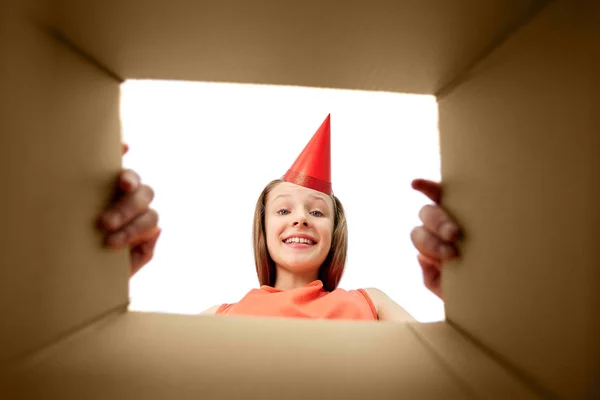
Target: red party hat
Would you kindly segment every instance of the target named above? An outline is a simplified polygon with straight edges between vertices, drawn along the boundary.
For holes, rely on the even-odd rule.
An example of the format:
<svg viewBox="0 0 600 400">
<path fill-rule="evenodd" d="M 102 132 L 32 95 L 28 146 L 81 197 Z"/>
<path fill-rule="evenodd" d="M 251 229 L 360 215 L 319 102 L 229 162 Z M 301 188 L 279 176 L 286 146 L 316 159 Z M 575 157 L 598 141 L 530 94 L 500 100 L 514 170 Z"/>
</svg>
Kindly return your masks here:
<svg viewBox="0 0 600 400">
<path fill-rule="evenodd" d="M 330 113 L 282 179 L 285 181 L 325 193 L 332 195 L 330 149 Z"/>
</svg>

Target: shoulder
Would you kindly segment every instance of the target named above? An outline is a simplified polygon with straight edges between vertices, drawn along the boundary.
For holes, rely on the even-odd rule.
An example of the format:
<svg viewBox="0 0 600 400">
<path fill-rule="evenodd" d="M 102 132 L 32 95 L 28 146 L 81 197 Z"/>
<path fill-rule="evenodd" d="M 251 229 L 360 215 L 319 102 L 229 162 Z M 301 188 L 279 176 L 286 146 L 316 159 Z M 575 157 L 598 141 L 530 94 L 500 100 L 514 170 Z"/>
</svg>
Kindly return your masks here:
<svg viewBox="0 0 600 400">
<path fill-rule="evenodd" d="M 379 289 L 371 287 L 362 289 L 371 299 L 377 311 L 378 319 L 380 320 L 403 321 L 416 321 L 414 317 L 385 293 Z"/>
<path fill-rule="evenodd" d="M 235 306 L 248 299 L 255 298 L 258 296 L 263 296 L 269 292 L 264 290 L 260 288 L 254 288 L 250 290 L 246 294 L 239 302 L 218 304 L 211 307 L 205 310 L 197 315 L 216 315 L 229 314 L 230 310 Z"/>
<path fill-rule="evenodd" d="M 367 294 L 378 312 L 379 314 L 379 309 L 381 305 L 392 299 L 379 289 L 371 287 L 367 287 L 369 288 L 358 289 L 358 291 L 361 291 Z"/>
<path fill-rule="evenodd" d="M 199 315 L 215 315 L 217 312 L 222 306 L 223 305 L 215 305 L 201 312 Z"/>
<path fill-rule="evenodd" d="M 370 287 L 368 288 L 360 289 L 358 289 L 363 291 L 367 294 L 368 294 L 371 299 L 375 304 L 376 306 L 390 302 L 394 301 L 385 293 L 381 290 L 376 288 Z"/>
<path fill-rule="evenodd" d="M 374 300 L 377 299 L 381 299 L 390 298 L 384 292 L 379 289 L 371 287 L 362 289 Z"/>
</svg>

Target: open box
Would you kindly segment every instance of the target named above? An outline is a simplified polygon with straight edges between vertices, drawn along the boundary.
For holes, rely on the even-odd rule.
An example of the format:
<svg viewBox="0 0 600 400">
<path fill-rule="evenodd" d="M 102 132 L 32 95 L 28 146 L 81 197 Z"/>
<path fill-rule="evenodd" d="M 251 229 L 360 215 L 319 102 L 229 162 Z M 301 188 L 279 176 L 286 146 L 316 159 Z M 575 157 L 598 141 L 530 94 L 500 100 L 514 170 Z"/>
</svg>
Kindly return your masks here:
<svg viewBox="0 0 600 400">
<path fill-rule="evenodd" d="M 600 117 L 594 113 L 600 102 L 600 2 L 592 0 L 384 1 L 277 1 L 107 0 L 100 2 L 76 0 L 0 0 L 0 151 L 3 191 L 0 201 L 3 231 L 0 235 L 0 395 L 1 399 L 328 398 L 334 399 L 591 398 L 600 395 L 600 264 L 596 248 L 600 233 Z M 110 199 L 120 164 L 119 85 L 126 79 L 136 78 L 275 84 L 430 94 L 438 96 L 444 204 L 466 229 L 461 260 L 448 265 L 443 280 L 447 321 L 440 323 L 371 323 L 187 316 L 127 312 L 127 255 L 103 249 L 93 221 Z"/>
</svg>

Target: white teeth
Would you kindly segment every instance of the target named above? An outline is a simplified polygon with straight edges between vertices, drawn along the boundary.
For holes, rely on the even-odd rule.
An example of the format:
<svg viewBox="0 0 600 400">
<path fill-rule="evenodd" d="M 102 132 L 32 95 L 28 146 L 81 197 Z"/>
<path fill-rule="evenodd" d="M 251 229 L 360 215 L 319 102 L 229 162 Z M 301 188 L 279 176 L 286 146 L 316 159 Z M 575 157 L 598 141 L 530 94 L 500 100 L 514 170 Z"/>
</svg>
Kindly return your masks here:
<svg viewBox="0 0 600 400">
<path fill-rule="evenodd" d="M 285 243 L 297 243 L 312 244 L 310 245 L 314 244 L 314 242 L 308 239 L 302 238 L 293 237 L 285 240 Z"/>
</svg>

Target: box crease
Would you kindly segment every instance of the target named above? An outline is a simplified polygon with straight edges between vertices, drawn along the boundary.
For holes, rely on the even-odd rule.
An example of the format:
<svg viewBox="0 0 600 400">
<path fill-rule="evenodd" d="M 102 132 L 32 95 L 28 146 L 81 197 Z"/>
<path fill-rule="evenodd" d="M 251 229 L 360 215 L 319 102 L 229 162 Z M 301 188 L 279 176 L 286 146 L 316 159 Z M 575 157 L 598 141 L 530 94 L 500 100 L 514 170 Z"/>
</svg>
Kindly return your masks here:
<svg viewBox="0 0 600 400">
<path fill-rule="evenodd" d="M 445 370 L 452 378 L 463 391 L 467 394 L 469 398 L 478 399 L 476 393 L 468 382 L 465 382 L 461 377 L 457 375 L 451 367 L 441 355 L 433 349 L 428 340 L 422 336 L 420 332 L 413 328 L 413 324 L 405 324 L 415 337 L 430 354 L 438 361 L 441 368 Z"/>
<path fill-rule="evenodd" d="M 528 376 L 499 355 L 490 349 L 455 323 L 448 319 L 445 321 L 449 327 L 466 340 L 483 355 L 493 360 L 498 366 L 533 392 L 545 399 L 553 400 L 559 398 L 554 394 L 549 392 L 547 388 L 545 388 L 539 384 L 532 378 Z M 428 340 L 425 337 L 424 340 Z"/>
<path fill-rule="evenodd" d="M 128 304 L 120 305 L 98 315 L 93 318 L 82 323 L 74 327 L 69 330 L 58 335 L 46 342 L 34 348 L 16 355 L 1 364 L 0 365 L 0 370 L 8 368 L 12 369 L 27 368 L 27 364 L 31 362 L 35 363 L 35 359 L 39 357 L 44 358 L 44 353 L 49 352 L 67 342 L 75 340 L 95 328 L 103 329 L 106 325 L 110 324 L 121 316 L 128 312 L 127 308 Z"/>
<path fill-rule="evenodd" d="M 455 88 L 468 79 L 469 73 L 479 64 L 484 61 L 499 48 L 510 39 L 524 26 L 525 26 L 545 9 L 549 5 L 556 0 L 540 0 L 536 2 L 518 18 L 509 25 L 489 42 L 478 55 L 468 62 L 455 74 L 445 82 L 440 85 L 438 90 L 433 94 L 439 101 L 452 92 Z"/>
<path fill-rule="evenodd" d="M 55 28 L 47 27 L 47 33 L 51 36 L 61 44 L 70 50 L 84 60 L 106 74 L 106 75 L 115 80 L 121 85 L 126 80 L 120 76 L 115 72 L 102 63 L 91 54 L 81 48 L 74 43 L 64 34 L 59 30 Z"/>
</svg>

